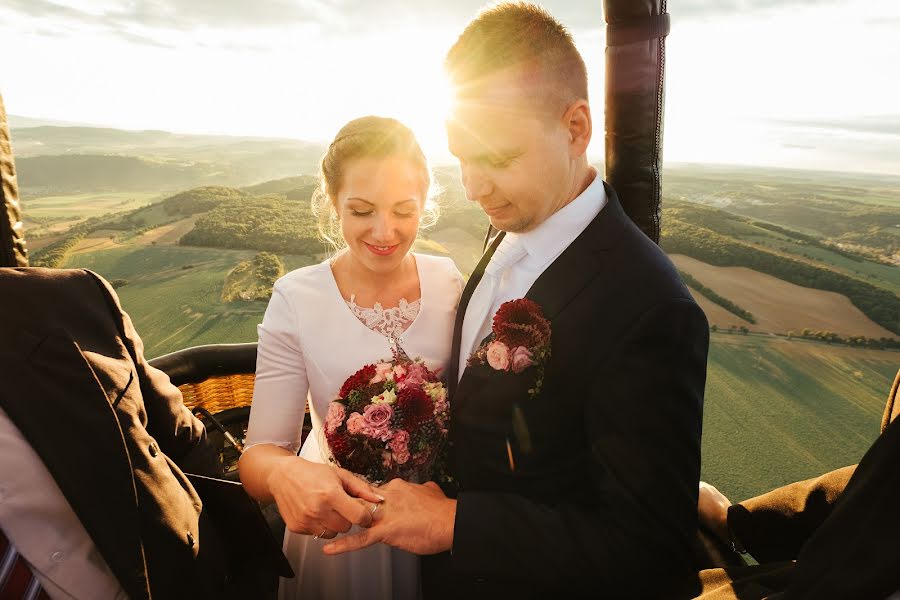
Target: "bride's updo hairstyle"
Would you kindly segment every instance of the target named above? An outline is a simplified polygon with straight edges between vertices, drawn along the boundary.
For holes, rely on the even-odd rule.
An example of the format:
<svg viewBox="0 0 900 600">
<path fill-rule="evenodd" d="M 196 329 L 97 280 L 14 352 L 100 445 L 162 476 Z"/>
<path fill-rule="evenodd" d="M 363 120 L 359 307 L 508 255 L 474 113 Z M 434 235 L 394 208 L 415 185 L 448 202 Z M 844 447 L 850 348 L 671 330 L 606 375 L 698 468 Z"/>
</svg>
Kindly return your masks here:
<svg viewBox="0 0 900 600">
<path fill-rule="evenodd" d="M 404 158 L 420 171 L 425 204 L 422 209 L 420 229 L 435 224 L 438 214 L 438 207 L 430 193 L 432 189 L 432 173 L 424 154 L 412 130 L 396 119 L 374 116 L 367 116 L 350 121 L 337 134 L 321 160 L 319 172 L 319 183 L 312 197 L 312 209 L 318 220 L 319 233 L 335 249 L 342 247 L 345 243 L 342 237 L 336 207 L 337 198 L 347 166 L 359 159 L 382 159 L 390 157 Z"/>
</svg>

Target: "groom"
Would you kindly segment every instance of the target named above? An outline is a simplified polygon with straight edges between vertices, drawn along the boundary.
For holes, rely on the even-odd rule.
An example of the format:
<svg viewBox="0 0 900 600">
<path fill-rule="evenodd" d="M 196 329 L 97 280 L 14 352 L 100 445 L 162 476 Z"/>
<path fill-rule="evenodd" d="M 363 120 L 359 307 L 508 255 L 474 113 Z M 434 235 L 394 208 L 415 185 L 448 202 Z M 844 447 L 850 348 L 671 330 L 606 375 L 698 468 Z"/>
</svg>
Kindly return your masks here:
<svg viewBox="0 0 900 600">
<path fill-rule="evenodd" d="M 480 205 L 498 232 L 469 281 L 460 301 L 450 368 L 452 468 L 459 487 L 455 498 L 448 498 L 435 484 L 413 485 L 396 479 L 382 489 L 385 497 L 369 530 L 333 541 L 325 552 L 344 552 L 381 542 L 422 554 L 439 554 L 422 562 L 426 597 L 562 597 L 585 594 L 607 597 L 665 597 L 670 581 L 693 571 L 702 409 L 708 342 L 707 321 L 664 253 L 628 220 L 614 192 L 588 163 L 585 153 L 593 132 L 584 63 L 567 31 L 542 8 L 522 3 L 502 3 L 479 13 L 448 53 L 446 63 L 455 91 L 455 106 L 448 124 L 449 149 L 459 160 L 467 197 Z M 550 355 L 517 373 L 501 351 L 469 365 L 469 358 L 490 339 L 493 316 L 504 302 L 524 297 L 534 302 L 549 322 Z"/>
</svg>

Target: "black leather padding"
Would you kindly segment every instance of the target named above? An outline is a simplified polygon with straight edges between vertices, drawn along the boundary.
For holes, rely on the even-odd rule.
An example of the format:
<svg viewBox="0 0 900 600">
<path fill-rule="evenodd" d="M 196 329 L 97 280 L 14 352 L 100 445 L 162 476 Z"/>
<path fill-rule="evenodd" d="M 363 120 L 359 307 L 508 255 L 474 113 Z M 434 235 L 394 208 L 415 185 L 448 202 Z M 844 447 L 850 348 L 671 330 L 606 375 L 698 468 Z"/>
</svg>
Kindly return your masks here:
<svg viewBox="0 0 900 600">
<path fill-rule="evenodd" d="M 0 267 L 28 267 L 28 258 L 24 235 L 24 228 L 21 218 L 21 210 L 18 193 L 18 186 L 7 117 L 2 97 L 0 95 Z"/>
<path fill-rule="evenodd" d="M 213 376 L 223 376 L 239 374 L 254 374 L 256 369 L 256 361 L 257 343 L 203 345 L 185 349 L 158 357 L 149 361 L 150 365 L 163 371 L 168 374 L 173 384 L 177 386 L 189 383 L 199 383 Z"/>
<path fill-rule="evenodd" d="M 605 178 L 615 190 L 626 213 L 650 239 L 658 243 L 661 223 L 661 182 L 664 98 L 665 35 L 670 27 L 665 0 L 648 0 L 644 2 L 629 0 L 607 0 L 604 4 L 604 16 L 607 24 L 605 112 Z"/>
<path fill-rule="evenodd" d="M 618 46 L 641 42 L 667 36 L 671 28 L 669 13 L 664 13 L 633 21 L 629 21 L 612 24 L 608 24 L 606 28 L 606 38 L 608 46 Z"/>
</svg>

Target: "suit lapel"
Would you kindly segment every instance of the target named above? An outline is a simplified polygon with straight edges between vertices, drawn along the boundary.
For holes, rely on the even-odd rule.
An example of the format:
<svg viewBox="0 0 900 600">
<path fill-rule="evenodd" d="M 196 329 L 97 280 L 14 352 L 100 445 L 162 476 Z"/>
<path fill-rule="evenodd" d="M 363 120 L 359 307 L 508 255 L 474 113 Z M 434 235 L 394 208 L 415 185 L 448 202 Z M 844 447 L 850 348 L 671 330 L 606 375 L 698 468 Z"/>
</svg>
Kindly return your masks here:
<svg viewBox="0 0 900 600">
<path fill-rule="evenodd" d="M 565 307 L 604 267 L 603 252 L 614 246 L 629 222 L 613 189 L 604 183 L 608 201 L 606 205 L 587 227 L 537 279 L 525 296 L 540 305 L 546 318 L 552 321 Z M 459 380 L 459 386 L 451 396 L 451 410 L 457 411 L 465 404 L 473 385 L 489 385 L 490 379 L 475 373 L 472 369 L 466 369 Z M 454 335 L 454 355 L 458 364 L 458 335 Z M 458 312 L 456 334 L 461 330 L 461 318 Z"/>
<path fill-rule="evenodd" d="M 589 225 L 537 279 L 525 296 L 540 305 L 546 318 L 552 321 L 565 307 L 604 267 L 603 252 L 615 245 L 622 231 L 628 223 L 628 217 L 624 212 L 613 189 L 604 183 L 608 200 L 606 205 Z"/>
<path fill-rule="evenodd" d="M 0 404 L 40 457 L 122 586 L 132 598 L 149 597 L 145 562 L 139 529 L 137 496 L 128 450 L 114 410 L 107 395 L 75 342 L 63 332 L 54 332 L 44 338 L 19 330 L 0 353 L 0 377 L 4 382 L 4 390 L 0 394 Z"/>
<path fill-rule="evenodd" d="M 501 231 L 493 240 L 487 248 L 468 281 L 461 296 L 456 315 L 452 344 L 450 364 L 448 370 L 448 389 L 449 397 L 453 398 L 459 378 L 459 364 L 462 328 L 467 308 L 472 295 L 478 284 L 483 277 L 485 269 L 505 234 Z"/>
</svg>

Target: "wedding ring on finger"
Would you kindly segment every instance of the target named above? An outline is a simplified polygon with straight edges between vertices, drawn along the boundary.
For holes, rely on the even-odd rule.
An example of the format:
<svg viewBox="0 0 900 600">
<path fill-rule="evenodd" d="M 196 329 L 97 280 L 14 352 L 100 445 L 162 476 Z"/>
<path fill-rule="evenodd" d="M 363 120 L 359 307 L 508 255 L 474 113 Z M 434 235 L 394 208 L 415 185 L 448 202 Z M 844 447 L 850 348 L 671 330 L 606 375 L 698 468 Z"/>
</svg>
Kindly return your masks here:
<svg viewBox="0 0 900 600">
<path fill-rule="evenodd" d="M 319 540 L 317 539 L 325 538 L 328 533 L 328 529 L 326 528 L 319 534 L 314 536 L 313 539 Z"/>
<path fill-rule="evenodd" d="M 379 507 L 379 504 L 377 503 L 373 503 L 371 510 L 371 515 L 374 519 L 374 516 Z"/>
</svg>

